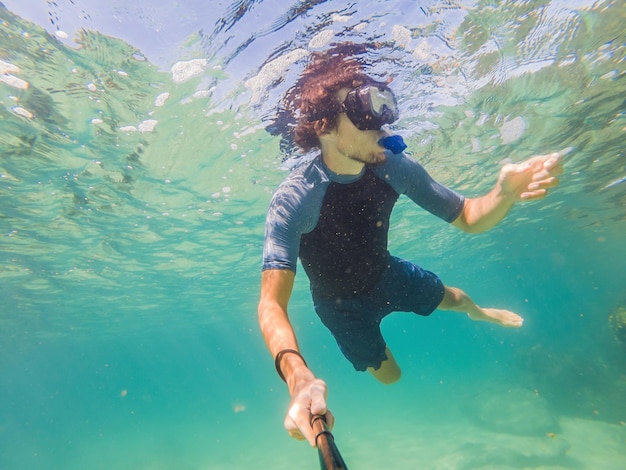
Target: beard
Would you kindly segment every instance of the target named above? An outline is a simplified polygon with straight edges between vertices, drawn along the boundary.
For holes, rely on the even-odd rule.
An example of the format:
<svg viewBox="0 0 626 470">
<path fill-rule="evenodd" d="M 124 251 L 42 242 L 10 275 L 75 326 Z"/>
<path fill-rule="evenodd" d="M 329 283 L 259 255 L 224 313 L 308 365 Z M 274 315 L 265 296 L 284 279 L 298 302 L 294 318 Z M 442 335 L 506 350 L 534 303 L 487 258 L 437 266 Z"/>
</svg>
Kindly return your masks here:
<svg viewBox="0 0 626 470">
<path fill-rule="evenodd" d="M 376 165 L 381 164 L 385 162 L 387 158 L 385 151 L 383 150 L 376 152 L 372 152 L 364 156 L 363 154 L 348 155 L 349 159 L 368 165 Z"/>
</svg>

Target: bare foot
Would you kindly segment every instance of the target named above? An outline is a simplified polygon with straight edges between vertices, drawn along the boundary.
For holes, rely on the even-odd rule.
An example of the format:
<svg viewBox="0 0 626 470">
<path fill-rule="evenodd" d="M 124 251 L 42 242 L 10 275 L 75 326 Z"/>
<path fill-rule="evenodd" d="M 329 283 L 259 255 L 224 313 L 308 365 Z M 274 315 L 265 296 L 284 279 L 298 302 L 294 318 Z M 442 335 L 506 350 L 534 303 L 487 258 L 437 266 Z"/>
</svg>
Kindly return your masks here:
<svg viewBox="0 0 626 470">
<path fill-rule="evenodd" d="M 491 308 L 480 308 L 480 306 L 476 312 L 468 312 L 468 316 L 473 320 L 478 321 L 485 321 L 495 323 L 505 327 L 518 328 L 522 326 L 524 319 L 516 313 L 507 310 Z"/>
</svg>

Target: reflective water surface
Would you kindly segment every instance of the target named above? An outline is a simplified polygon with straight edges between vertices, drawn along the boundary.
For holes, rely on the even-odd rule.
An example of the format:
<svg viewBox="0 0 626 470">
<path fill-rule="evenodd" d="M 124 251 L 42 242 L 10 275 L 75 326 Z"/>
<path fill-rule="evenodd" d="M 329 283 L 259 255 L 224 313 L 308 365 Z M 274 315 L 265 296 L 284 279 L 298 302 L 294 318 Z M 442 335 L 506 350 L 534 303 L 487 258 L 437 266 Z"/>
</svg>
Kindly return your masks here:
<svg viewBox="0 0 626 470">
<path fill-rule="evenodd" d="M 517 206 L 500 226 L 478 237 L 459 233 L 404 201 L 395 208 L 390 250 L 438 273 L 446 283 L 465 288 L 481 305 L 497 305 L 520 312 L 527 319 L 521 331 L 502 330 L 442 312 L 425 319 L 399 314 L 386 320 L 382 329 L 403 371 L 402 382 L 387 388 L 352 370 L 312 311 L 305 277 L 299 274 L 290 311 L 309 366 L 330 385 L 329 403 L 337 418 L 335 437 L 351 469 L 461 468 L 621 468 L 626 466 L 626 288 L 626 232 L 625 85 L 626 7 L 622 1 L 381 1 L 377 2 L 179 1 L 140 2 L 63 0 L 8 2 L 0 10 L 0 230 L 0 468 L 134 469 L 317 468 L 317 456 L 307 445 L 290 440 L 281 425 L 289 396 L 274 372 L 255 321 L 264 215 L 272 191 L 285 175 L 294 151 L 290 143 L 267 131 L 282 96 L 296 80 L 310 53 L 345 41 L 372 45 L 365 56 L 371 75 L 392 80 L 402 117 L 392 128 L 406 139 L 411 153 L 437 179 L 471 197 L 489 190 L 502 163 L 567 148 L 561 184 L 545 201 Z"/>
</svg>

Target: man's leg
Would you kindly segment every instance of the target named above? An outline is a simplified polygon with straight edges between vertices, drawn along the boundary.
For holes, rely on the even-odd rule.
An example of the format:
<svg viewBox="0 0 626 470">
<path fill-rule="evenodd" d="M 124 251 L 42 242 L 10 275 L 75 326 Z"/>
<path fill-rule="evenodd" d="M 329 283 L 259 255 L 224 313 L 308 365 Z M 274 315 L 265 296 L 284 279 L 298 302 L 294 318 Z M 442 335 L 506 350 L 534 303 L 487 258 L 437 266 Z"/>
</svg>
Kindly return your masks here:
<svg viewBox="0 0 626 470">
<path fill-rule="evenodd" d="M 367 371 L 371 373 L 377 380 L 384 384 L 390 384 L 395 382 L 399 380 L 401 376 L 401 371 L 392 354 L 388 347 L 385 349 L 387 359 L 383 361 L 378 369 L 374 369 L 373 367 L 368 367 Z"/>
<path fill-rule="evenodd" d="M 438 309 L 465 312 L 472 320 L 479 321 L 485 321 L 495 323 L 505 327 L 521 327 L 523 323 L 523 318 L 513 312 L 507 310 L 490 308 L 482 308 L 476 305 L 468 295 L 460 289 L 453 287 L 444 286 L 445 289 L 443 301 L 439 304 Z"/>
</svg>

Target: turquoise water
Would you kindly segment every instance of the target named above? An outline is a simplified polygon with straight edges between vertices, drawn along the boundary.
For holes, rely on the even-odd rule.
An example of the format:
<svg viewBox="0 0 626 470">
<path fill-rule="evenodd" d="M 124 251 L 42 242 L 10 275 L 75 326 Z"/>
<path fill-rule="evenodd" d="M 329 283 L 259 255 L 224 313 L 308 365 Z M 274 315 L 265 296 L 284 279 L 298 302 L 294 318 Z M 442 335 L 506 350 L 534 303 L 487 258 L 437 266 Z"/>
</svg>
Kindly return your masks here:
<svg viewBox="0 0 626 470">
<path fill-rule="evenodd" d="M 390 239 L 391 251 L 438 273 L 446 283 L 465 288 L 480 305 L 509 308 L 527 319 L 522 330 L 505 330 L 442 311 L 426 319 L 398 313 L 384 321 L 383 331 L 404 373 L 400 383 L 386 387 L 351 369 L 312 310 L 304 274 L 299 274 L 289 310 L 309 366 L 328 383 L 337 442 L 350 469 L 571 469 L 626 469 L 626 340 L 616 321 L 626 307 L 625 33 L 626 7 L 623 1 L 573 2 L 341 2 L 238 2 L 207 7 L 190 2 L 103 6 L 102 2 L 47 2 L 47 9 L 32 2 L 7 2 L 0 15 L 0 469 L 318 469 L 316 451 L 289 438 L 281 427 L 289 396 L 274 370 L 255 321 L 264 215 L 272 191 L 285 175 L 285 147 L 265 130 L 279 99 L 299 74 L 307 54 L 337 40 L 379 41 L 381 48 L 371 54 L 372 74 L 392 74 L 403 117 L 394 128 L 404 136 L 412 153 L 437 179 L 471 197 L 490 189 L 503 161 L 569 148 L 560 187 L 544 201 L 518 205 L 496 229 L 476 237 L 460 233 L 404 201 L 395 208 Z"/>
</svg>

